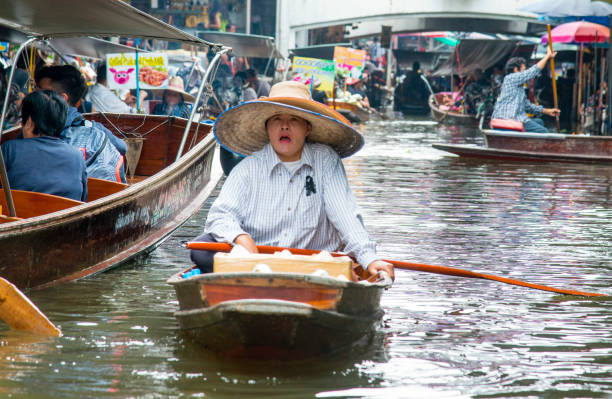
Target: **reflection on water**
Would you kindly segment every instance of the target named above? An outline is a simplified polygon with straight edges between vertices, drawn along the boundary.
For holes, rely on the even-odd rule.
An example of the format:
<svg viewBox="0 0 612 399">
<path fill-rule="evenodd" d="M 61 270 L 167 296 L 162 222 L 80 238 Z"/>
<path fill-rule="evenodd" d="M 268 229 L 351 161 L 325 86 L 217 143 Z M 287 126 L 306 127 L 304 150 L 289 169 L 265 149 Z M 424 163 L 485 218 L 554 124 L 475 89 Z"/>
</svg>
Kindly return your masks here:
<svg viewBox="0 0 612 399">
<path fill-rule="evenodd" d="M 609 396 L 612 391 L 612 300 L 563 296 L 487 281 L 398 270 L 396 284 L 383 295 L 385 315 L 379 334 L 367 350 L 320 361 L 281 363 L 266 361 L 233 362 L 211 356 L 179 331 L 172 314 L 178 307 L 173 290 L 164 280 L 185 266 L 188 256 L 179 244 L 200 234 L 206 207 L 148 257 L 128 266 L 84 280 L 29 294 L 64 334 L 61 338 L 42 339 L 0 328 L 0 395 L 27 398 L 136 398 L 227 398 L 239 395 L 254 397 L 386 398 L 537 397 L 556 398 L 573 397 L 596 398 Z M 387 258 L 463 268 L 562 288 L 611 293 L 612 173 L 610 166 L 487 162 L 462 159 L 431 148 L 433 142 L 482 143 L 477 131 L 437 125 L 430 121 L 400 120 L 371 123 L 363 127 L 367 144 L 362 151 L 344 162 L 370 234 L 379 242 L 379 251 Z"/>
</svg>

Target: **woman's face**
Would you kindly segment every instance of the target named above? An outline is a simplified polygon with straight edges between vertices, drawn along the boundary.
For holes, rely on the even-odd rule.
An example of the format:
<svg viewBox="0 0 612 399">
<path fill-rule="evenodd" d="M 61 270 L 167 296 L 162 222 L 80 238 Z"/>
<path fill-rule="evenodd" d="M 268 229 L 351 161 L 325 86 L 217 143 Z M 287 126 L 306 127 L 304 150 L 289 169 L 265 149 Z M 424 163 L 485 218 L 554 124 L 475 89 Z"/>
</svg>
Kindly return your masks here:
<svg viewBox="0 0 612 399">
<path fill-rule="evenodd" d="M 182 99 L 182 95 L 176 92 L 169 90 L 165 92 L 165 102 L 169 105 L 177 105 L 180 101 Z"/>
<path fill-rule="evenodd" d="M 311 128 L 309 123 L 305 120 L 299 117 L 289 114 L 279 114 L 268 119 L 266 126 L 271 145 L 279 157 L 282 162 L 290 162 L 299 160 L 305 143 L 306 138 L 310 133 Z"/>
</svg>

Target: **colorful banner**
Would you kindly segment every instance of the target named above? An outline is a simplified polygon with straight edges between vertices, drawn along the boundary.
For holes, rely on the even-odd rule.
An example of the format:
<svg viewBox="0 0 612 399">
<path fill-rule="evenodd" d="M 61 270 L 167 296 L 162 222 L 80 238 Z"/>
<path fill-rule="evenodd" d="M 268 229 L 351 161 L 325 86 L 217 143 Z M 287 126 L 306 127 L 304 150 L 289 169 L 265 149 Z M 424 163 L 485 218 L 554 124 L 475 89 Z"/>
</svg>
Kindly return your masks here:
<svg viewBox="0 0 612 399">
<path fill-rule="evenodd" d="M 334 61 L 336 65 L 336 72 L 340 75 L 346 78 L 361 78 L 366 59 L 366 51 L 352 48 L 340 47 L 336 46 L 334 49 Z"/>
<path fill-rule="evenodd" d="M 139 89 L 157 89 L 167 87 L 168 81 L 168 58 L 166 53 L 115 53 L 106 55 L 107 71 L 107 84 L 110 89 L 136 89 L 136 72 L 138 69 Z M 138 65 L 135 64 L 138 60 Z"/>
<path fill-rule="evenodd" d="M 335 65 L 333 61 L 314 58 L 302 57 L 293 57 L 292 70 L 294 74 L 293 79 L 310 86 L 312 80 L 313 89 L 315 89 L 331 93 L 333 89 L 335 70 Z"/>
<path fill-rule="evenodd" d="M 9 50 L 9 42 L 1 42 L 0 40 L 0 52 L 8 52 Z"/>
</svg>

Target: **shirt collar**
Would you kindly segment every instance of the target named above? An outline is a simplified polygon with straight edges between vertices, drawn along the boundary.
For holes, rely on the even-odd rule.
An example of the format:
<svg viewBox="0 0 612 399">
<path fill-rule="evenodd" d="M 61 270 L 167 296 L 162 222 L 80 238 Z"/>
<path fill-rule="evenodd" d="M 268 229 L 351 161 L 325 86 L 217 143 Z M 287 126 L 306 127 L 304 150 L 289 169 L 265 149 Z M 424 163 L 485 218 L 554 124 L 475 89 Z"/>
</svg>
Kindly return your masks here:
<svg viewBox="0 0 612 399">
<path fill-rule="evenodd" d="M 266 161 L 266 166 L 269 175 L 273 172 L 275 168 L 280 166 L 282 162 L 272 147 L 270 143 L 267 143 L 261 151 Z M 310 143 L 306 142 L 302 151 L 301 161 L 303 165 L 307 165 L 312 169 L 314 155 Z"/>
</svg>

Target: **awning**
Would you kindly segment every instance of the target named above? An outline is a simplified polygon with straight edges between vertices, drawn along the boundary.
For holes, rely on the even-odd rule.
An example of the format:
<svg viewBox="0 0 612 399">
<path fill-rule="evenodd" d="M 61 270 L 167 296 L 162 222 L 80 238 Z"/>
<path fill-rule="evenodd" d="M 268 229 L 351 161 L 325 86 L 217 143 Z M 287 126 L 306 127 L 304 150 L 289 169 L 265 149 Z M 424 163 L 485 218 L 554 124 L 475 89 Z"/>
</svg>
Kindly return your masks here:
<svg viewBox="0 0 612 399">
<path fill-rule="evenodd" d="M 525 54 L 531 54 L 536 45 L 532 44 L 523 45 L 519 45 L 520 42 L 515 40 L 483 40 L 465 39 L 460 41 L 459 45 L 455 47 L 455 51 L 450 54 L 447 61 L 434 71 L 434 76 L 446 76 L 453 74 L 464 76 L 468 75 L 478 69 L 483 71 L 512 56 L 525 56 Z"/>
<path fill-rule="evenodd" d="M 334 49 L 336 46 L 341 47 L 352 47 L 352 43 L 348 42 L 344 43 L 325 44 L 291 49 L 289 50 L 290 54 L 301 57 L 316 58 L 318 59 L 333 60 L 334 54 Z"/>
<path fill-rule="evenodd" d="M 107 53 L 122 53 L 138 51 L 141 52 L 148 52 L 148 51 L 128 46 L 115 43 L 109 41 L 91 37 L 77 37 L 73 38 L 59 38 L 49 40 L 49 44 L 52 46 L 62 54 L 73 56 L 79 56 L 100 59 L 104 59 Z M 47 47 L 42 41 L 38 46 Z"/>
<path fill-rule="evenodd" d="M 139 10 L 120 0 L 3 0 L 0 9 L 0 26 L 5 28 L 0 30 L 0 37 L 14 43 L 23 42 L 26 35 L 41 38 L 78 37 L 111 37 L 120 36 L 136 38 L 158 39 L 168 41 L 176 41 L 201 46 L 213 45 L 163 22 Z"/>
<path fill-rule="evenodd" d="M 237 56 L 261 58 L 283 58 L 277 49 L 273 37 L 257 35 L 252 35 L 237 33 L 233 33 L 214 31 L 204 31 L 197 34 L 208 41 L 218 43 L 232 48 L 232 53 Z"/>
</svg>

